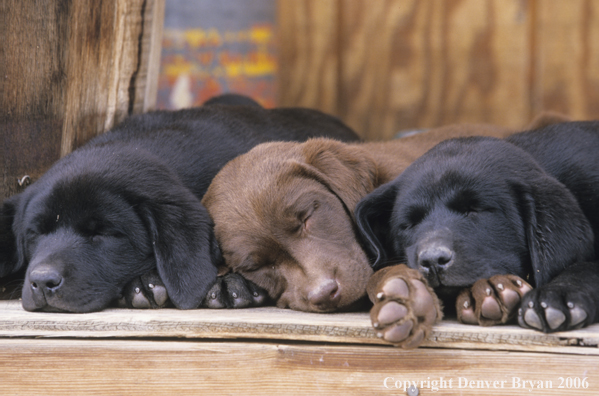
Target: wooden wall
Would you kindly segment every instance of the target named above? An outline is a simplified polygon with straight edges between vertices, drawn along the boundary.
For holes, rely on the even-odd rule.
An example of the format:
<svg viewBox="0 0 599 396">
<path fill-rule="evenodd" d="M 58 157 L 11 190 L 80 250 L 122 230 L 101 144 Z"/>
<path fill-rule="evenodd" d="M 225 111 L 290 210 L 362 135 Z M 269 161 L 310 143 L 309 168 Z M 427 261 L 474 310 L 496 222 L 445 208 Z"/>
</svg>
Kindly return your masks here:
<svg viewBox="0 0 599 396">
<path fill-rule="evenodd" d="M 0 200 L 22 190 L 25 185 L 19 185 L 18 180 L 27 174 L 33 182 L 55 161 L 94 136 L 108 129 L 129 114 L 145 111 L 154 105 L 159 62 L 164 0 L 127 0 L 105 1 L 83 0 L 50 0 L 38 2 L 15 0 L 0 0 L 0 170 Z"/>
<path fill-rule="evenodd" d="M 279 46 L 279 104 L 284 105 L 299 105 L 318 108 L 339 115 L 367 139 L 388 139 L 401 130 L 434 126 L 458 122 L 489 122 L 516 128 L 523 127 L 540 110 L 557 110 L 579 120 L 599 117 L 599 2 L 589 0 L 278 0 Z"/>
</svg>

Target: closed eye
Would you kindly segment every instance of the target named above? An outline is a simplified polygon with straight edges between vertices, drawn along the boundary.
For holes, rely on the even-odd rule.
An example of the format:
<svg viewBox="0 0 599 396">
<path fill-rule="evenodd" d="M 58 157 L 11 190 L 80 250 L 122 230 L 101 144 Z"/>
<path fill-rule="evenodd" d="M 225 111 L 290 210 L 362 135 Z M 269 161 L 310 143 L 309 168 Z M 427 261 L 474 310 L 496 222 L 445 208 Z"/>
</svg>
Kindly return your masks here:
<svg viewBox="0 0 599 396">
<path fill-rule="evenodd" d="M 237 269 L 238 271 L 251 273 L 259 270 L 265 266 L 263 262 L 256 260 L 252 258 L 248 257 L 241 263 Z"/>
<path fill-rule="evenodd" d="M 461 214 L 468 215 L 472 215 L 476 214 L 485 210 L 481 203 L 474 193 L 470 191 L 459 191 L 456 195 L 448 204 L 449 209 Z"/>
<path fill-rule="evenodd" d="M 319 208 L 319 204 L 318 202 L 314 202 L 312 206 L 306 213 L 303 217 L 301 231 L 304 232 L 309 232 L 311 228 L 312 227 L 310 227 L 313 221 L 313 215 L 315 211 L 315 210 Z"/>
<path fill-rule="evenodd" d="M 427 214 L 427 209 L 420 207 L 412 207 L 408 209 L 407 214 L 403 222 L 400 223 L 400 227 L 405 230 L 409 229 L 419 224 L 425 218 Z"/>
</svg>

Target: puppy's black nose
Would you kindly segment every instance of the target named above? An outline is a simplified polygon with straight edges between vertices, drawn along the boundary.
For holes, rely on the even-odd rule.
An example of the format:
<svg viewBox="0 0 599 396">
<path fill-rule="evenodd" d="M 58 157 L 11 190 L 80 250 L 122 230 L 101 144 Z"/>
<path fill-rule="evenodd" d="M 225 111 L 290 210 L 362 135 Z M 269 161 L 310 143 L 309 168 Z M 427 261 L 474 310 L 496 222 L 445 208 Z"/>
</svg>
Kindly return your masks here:
<svg viewBox="0 0 599 396">
<path fill-rule="evenodd" d="M 50 267 L 42 267 L 34 269 L 30 272 L 29 276 L 30 286 L 35 294 L 41 292 L 47 295 L 51 294 L 55 292 L 62 286 L 63 282 L 63 278 L 61 274 L 56 270 Z"/>
<path fill-rule="evenodd" d="M 420 267 L 427 268 L 445 268 L 449 266 L 453 263 L 453 251 L 446 246 L 441 245 L 437 244 L 433 244 L 428 246 L 421 250 L 418 254 L 418 263 Z"/>
</svg>

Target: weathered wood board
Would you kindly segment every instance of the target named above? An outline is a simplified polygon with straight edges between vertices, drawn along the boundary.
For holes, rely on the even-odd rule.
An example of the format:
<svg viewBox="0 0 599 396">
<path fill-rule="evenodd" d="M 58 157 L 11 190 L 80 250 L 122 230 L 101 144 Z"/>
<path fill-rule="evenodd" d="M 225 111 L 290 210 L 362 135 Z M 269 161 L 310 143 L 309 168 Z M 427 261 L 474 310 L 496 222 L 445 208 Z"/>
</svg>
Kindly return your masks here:
<svg viewBox="0 0 599 396">
<path fill-rule="evenodd" d="M 278 0 L 278 22 L 281 39 L 279 96 L 282 104 L 315 107 L 339 116 L 367 140 L 391 138 L 400 130 L 434 127 L 450 123 L 484 122 L 523 129 L 534 116 L 545 110 L 561 111 L 575 119 L 594 119 L 599 117 L 599 47 L 594 43 L 599 33 L 599 2 L 591 0 L 346 0 L 328 1 L 306 0 Z"/>
<path fill-rule="evenodd" d="M 367 313 L 340 313 L 324 314 L 308 313 L 270 307 L 236 310 L 178 310 L 174 309 L 148 310 L 109 309 L 99 312 L 83 314 L 35 313 L 23 311 L 19 301 L 0 301 L 0 337 L 125 338 L 134 337 L 206 339 L 230 339 L 327 342 L 388 345 L 383 341 L 377 338 L 373 330 Z M 514 351 L 538 351 L 568 353 L 599 356 L 599 325 L 575 331 L 549 334 L 523 329 L 517 326 L 499 326 L 486 328 L 464 325 L 449 321 L 444 321 L 436 326 L 425 347 L 476 349 L 490 349 Z"/>
<path fill-rule="evenodd" d="M 544 334 L 511 326 L 483 328 L 444 322 L 436 326 L 432 336 L 422 348 L 405 350 L 383 344 L 372 331 L 367 313 L 314 314 L 269 308 L 234 310 L 198 310 L 182 311 L 171 309 L 150 311 L 115 309 L 86 314 L 26 313 L 17 301 L 1 301 L 0 306 L 0 379 L 2 395 L 106 394 L 117 395 L 277 394 L 354 394 L 358 395 L 405 394 L 406 381 L 416 382 L 421 395 L 438 394 L 481 395 L 520 395 L 532 392 L 544 395 L 596 395 L 599 390 L 599 326 L 566 333 Z"/>
<path fill-rule="evenodd" d="M 51 0 L 40 2 L 4 0 L 0 2 L 0 149 L 0 200 L 21 191 L 25 185 L 19 185 L 18 180 L 27 174 L 33 182 L 54 162 L 96 135 L 105 131 L 128 115 L 150 109 L 155 105 L 164 7 L 164 0 L 124 0 L 100 2 L 88 0 Z"/>
<path fill-rule="evenodd" d="M 359 346 L 306 343 L 173 341 L 121 340 L 97 340 L 0 339 L 0 379 L 2 395 L 209 395 L 287 395 L 310 394 L 345 395 L 405 395 L 404 386 L 406 380 L 416 383 L 421 395 L 597 395 L 599 391 L 599 364 L 596 356 L 475 350 L 422 349 L 408 350 L 372 345 Z M 532 390 L 530 380 L 535 387 L 541 382 L 543 389 Z"/>
</svg>

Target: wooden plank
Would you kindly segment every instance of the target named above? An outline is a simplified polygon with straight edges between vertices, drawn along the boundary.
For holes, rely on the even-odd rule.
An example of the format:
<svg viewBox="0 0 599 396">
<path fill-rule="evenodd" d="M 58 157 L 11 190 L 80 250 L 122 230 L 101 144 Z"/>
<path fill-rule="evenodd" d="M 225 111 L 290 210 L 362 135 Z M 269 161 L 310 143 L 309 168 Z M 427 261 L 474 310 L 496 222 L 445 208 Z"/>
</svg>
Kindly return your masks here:
<svg viewBox="0 0 599 396">
<path fill-rule="evenodd" d="M 353 127 L 370 139 L 384 139 L 392 137 L 399 129 L 430 127 L 459 122 L 487 122 L 512 127 L 523 127 L 531 117 L 529 108 L 530 40 L 531 19 L 529 2 L 518 0 L 450 0 L 446 1 L 424 0 L 388 0 L 376 2 L 356 1 L 342 1 L 341 70 L 340 115 Z"/>
<path fill-rule="evenodd" d="M 596 41 L 599 36 L 599 2 L 589 0 L 537 0 L 537 16 L 535 26 L 535 76 L 533 110 L 537 112 L 543 110 L 553 110 L 568 114 L 575 119 L 599 119 L 599 48 Z"/>
<path fill-rule="evenodd" d="M 554 354 L 488 351 L 464 351 L 429 349 L 407 350 L 378 346 L 365 346 L 229 342 L 196 342 L 113 340 L 94 340 L 1 339 L 0 344 L 0 377 L 3 395 L 62 395 L 67 394 L 186 395 L 209 394 L 227 395 L 302 394 L 341 394 L 362 395 L 405 394 L 404 385 L 406 380 L 416 382 L 421 395 L 437 394 L 450 395 L 519 395 L 531 393 L 546 395 L 596 395 L 599 390 L 599 367 L 596 356 L 558 355 Z M 543 389 L 532 389 L 529 381 L 542 381 Z M 566 388 L 566 378 L 570 378 L 570 388 Z M 582 385 L 585 378 L 586 390 Z"/>
<path fill-rule="evenodd" d="M 0 199 L 21 191 L 23 187 L 18 185 L 17 179 L 27 174 L 34 181 L 55 161 L 94 136 L 108 129 L 129 114 L 149 109 L 155 99 L 164 0 L 72 1 L 51 0 L 40 3 L 11 0 L 2 0 L 0 4 L 0 85 L 0 136 L 3 173 L 0 185 Z"/>
<path fill-rule="evenodd" d="M 338 84 L 339 52 L 338 44 L 339 38 L 339 0 L 333 0 L 323 1 L 319 0 L 277 0 L 277 10 L 279 45 L 278 50 L 280 67 L 278 73 L 279 96 L 278 101 L 280 106 L 301 106 L 315 108 L 334 115 L 338 114 Z"/>
<path fill-rule="evenodd" d="M 94 338 L 157 337 L 164 338 L 179 337 L 191 339 L 240 339 L 281 340 L 388 345 L 376 337 L 367 312 L 351 313 L 318 314 L 279 309 L 270 307 L 238 310 L 193 310 L 185 311 L 172 309 L 148 310 L 109 309 L 99 312 L 83 314 L 34 313 L 23 311 L 19 301 L 0 301 L 0 337 L 77 337 Z M 546 351 L 564 353 L 599 355 L 599 325 L 576 331 L 548 334 L 513 326 L 484 327 L 463 325 L 450 321 L 444 321 L 435 327 L 431 335 L 422 346 L 440 348 L 487 349 L 519 351 Z"/>
<path fill-rule="evenodd" d="M 157 76 L 156 65 L 149 67 L 147 63 L 150 59 L 155 62 L 159 60 L 156 54 L 160 48 L 160 42 L 152 28 L 161 28 L 162 24 L 159 8 L 164 8 L 163 0 L 121 0 L 112 2 L 95 2 L 93 6 L 86 2 L 73 2 L 69 17 L 70 33 L 67 39 L 67 74 L 69 78 L 66 91 L 65 106 L 65 120 L 62 133 L 61 155 L 65 155 L 91 138 L 110 128 L 130 114 L 143 112 L 155 98 L 145 99 L 145 95 L 156 92 Z"/>
</svg>

